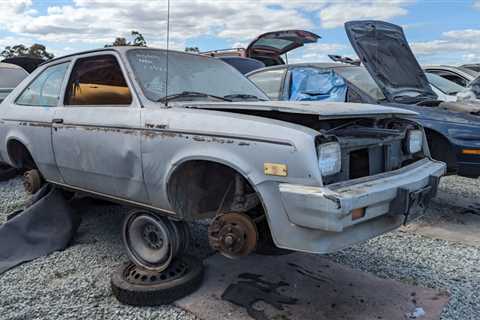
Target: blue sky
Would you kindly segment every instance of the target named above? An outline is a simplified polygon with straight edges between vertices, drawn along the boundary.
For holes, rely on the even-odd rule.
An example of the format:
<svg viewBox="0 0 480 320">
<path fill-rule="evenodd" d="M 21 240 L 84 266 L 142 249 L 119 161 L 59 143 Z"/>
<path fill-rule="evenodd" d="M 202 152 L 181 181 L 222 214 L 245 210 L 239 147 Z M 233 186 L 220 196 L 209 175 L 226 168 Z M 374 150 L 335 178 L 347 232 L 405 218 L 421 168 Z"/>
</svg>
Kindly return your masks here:
<svg viewBox="0 0 480 320">
<path fill-rule="evenodd" d="M 300 28 L 312 31 L 323 37 L 317 44 L 306 46 L 291 54 L 291 59 L 297 61 L 325 61 L 327 53 L 354 55 L 343 29 L 343 23 L 348 20 L 359 19 L 379 19 L 402 25 L 414 51 L 421 63 L 440 63 L 459 64 L 467 62 L 480 62 L 480 0 L 357 0 L 353 1 L 345 0 L 254 0 L 171 0 L 171 47 L 182 50 L 187 46 L 196 46 L 203 50 L 243 46 L 260 33 L 282 29 Z M 0 47 L 22 43 L 27 44 L 42 43 L 57 56 L 82 50 L 100 47 L 114 40 L 115 36 L 128 36 L 131 29 L 142 32 L 150 46 L 165 47 L 166 13 L 166 0 L 59 0 L 1 0 L 0 5 Z"/>
</svg>

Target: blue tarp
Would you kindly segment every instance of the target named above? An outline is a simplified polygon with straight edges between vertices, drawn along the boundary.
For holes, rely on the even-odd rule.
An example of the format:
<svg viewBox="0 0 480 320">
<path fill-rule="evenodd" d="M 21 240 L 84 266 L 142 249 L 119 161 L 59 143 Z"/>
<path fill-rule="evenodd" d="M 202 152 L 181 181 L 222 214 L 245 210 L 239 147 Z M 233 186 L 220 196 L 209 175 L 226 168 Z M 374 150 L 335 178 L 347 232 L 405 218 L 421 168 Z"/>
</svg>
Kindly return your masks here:
<svg viewBox="0 0 480 320">
<path fill-rule="evenodd" d="M 345 80 L 341 77 L 331 70 L 321 70 L 309 67 L 292 69 L 292 79 L 289 100 L 294 101 L 325 101 L 344 102 L 346 101 L 347 87 Z"/>
</svg>

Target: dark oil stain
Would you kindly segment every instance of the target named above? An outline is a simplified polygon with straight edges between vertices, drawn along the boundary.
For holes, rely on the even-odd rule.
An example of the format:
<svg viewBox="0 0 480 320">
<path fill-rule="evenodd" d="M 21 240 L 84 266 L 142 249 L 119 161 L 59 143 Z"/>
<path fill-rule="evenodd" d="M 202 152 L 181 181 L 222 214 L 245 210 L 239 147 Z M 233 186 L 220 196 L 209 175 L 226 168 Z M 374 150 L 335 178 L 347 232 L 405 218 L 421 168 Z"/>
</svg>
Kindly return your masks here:
<svg viewBox="0 0 480 320">
<path fill-rule="evenodd" d="M 240 146 L 249 146 L 250 144 L 251 143 L 243 142 L 244 141 L 240 142 L 237 144 Z"/>
<path fill-rule="evenodd" d="M 331 282 L 329 278 L 324 277 L 317 274 L 312 271 L 305 268 L 301 266 L 294 263 L 288 262 L 287 264 L 295 269 L 296 272 L 313 280 L 320 282 L 324 282 L 329 283 Z"/>
<path fill-rule="evenodd" d="M 284 310 L 283 305 L 290 305 L 295 304 L 299 301 L 294 298 L 283 295 L 277 291 L 282 287 L 289 286 L 289 284 L 283 281 L 277 282 L 271 282 L 261 279 L 262 276 L 250 273 L 239 274 L 240 281 L 229 286 L 222 295 L 222 299 L 245 308 L 249 316 L 256 320 L 268 320 L 264 312 L 260 310 L 256 310 L 253 306 L 256 302 L 262 301 L 274 307 L 278 310 Z"/>
</svg>

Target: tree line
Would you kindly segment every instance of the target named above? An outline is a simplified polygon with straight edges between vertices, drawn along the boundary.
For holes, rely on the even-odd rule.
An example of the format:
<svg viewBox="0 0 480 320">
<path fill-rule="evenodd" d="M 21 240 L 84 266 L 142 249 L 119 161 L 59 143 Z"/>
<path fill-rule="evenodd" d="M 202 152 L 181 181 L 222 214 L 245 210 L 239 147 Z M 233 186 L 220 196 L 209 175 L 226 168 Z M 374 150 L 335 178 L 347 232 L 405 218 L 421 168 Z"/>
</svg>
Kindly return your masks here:
<svg viewBox="0 0 480 320">
<path fill-rule="evenodd" d="M 54 54 L 47 51 L 46 46 L 42 44 L 36 43 L 30 46 L 27 46 L 23 44 L 19 44 L 11 46 L 6 46 L 0 54 L 4 59 L 18 57 L 27 57 L 40 58 L 44 60 L 48 60 L 54 58 Z M 112 43 L 105 44 L 104 47 L 127 46 L 132 46 L 147 47 L 147 43 L 144 37 L 140 32 L 133 30 L 131 32 L 132 40 L 128 40 L 124 37 L 116 37 Z M 186 47 L 185 50 L 187 52 L 193 52 L 198 53 L 199 51 L 198 47 Z"/>
</svg>

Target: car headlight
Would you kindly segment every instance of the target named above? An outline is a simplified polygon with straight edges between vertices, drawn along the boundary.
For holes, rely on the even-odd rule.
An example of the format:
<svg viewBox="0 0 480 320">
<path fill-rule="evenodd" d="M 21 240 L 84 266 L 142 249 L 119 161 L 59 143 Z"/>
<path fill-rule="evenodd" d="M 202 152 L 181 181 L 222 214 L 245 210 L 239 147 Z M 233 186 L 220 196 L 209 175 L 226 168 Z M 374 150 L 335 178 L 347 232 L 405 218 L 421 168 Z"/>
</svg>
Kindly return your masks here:
<svg viewBox="0 0 480 320">
<path fill-rule="evenodd" d="M 413 154 L 421 151 L 423 146 L 423 132 L 420 130 L 409 130 L 407 134 L 406 146 L 407 152 Z"/>
<path fill-rule="evenodd" d="M 318 147 L 318 163 L 320 171 L 323 176 L 328 176 L 340 172 L 341 168 L 341 153 L 340 144 L 336 142 L 327 142 L 329 143 L 320 144 Z"/>
</svg>

